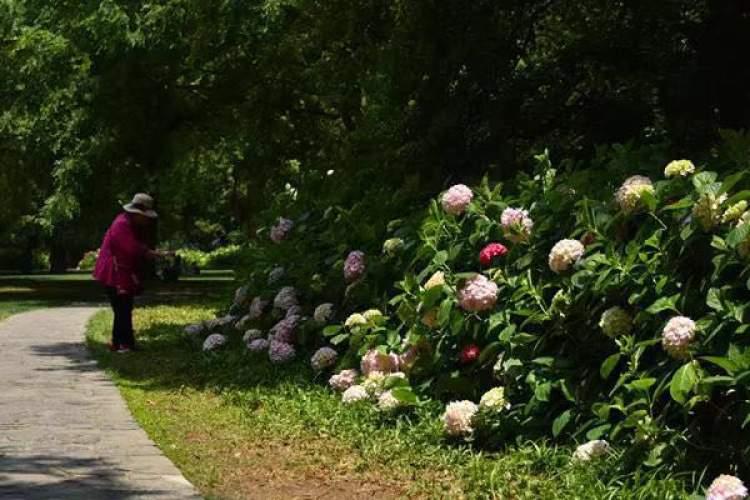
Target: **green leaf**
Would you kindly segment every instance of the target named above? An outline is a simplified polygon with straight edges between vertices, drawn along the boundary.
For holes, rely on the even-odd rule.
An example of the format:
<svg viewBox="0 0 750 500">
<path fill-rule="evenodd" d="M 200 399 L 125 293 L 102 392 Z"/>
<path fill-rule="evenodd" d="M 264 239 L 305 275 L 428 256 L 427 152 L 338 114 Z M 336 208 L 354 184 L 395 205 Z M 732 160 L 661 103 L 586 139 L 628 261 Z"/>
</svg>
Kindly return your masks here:
<svg viewBox="0 0 750 500">
<path fill-rule="evenodd" d="M 730 231 L 726 239 L 727 245 L 732 248 L 736 248 L 739 244 L 746 240 L 750 234 L 750 224 L 740 224 Z"/>
<path fill-rule="evenodd" d="M 589 440 L 596 440 L 600 438 L 606 434 L 611 428 L 611 424 L 604 424 L 599 426 L 598 426 L 591 429 L 587 432 L 586 437 Z"/>
<path fill-rule="evenodd" d="M 741 171 L 727 177 L 723 182 L 721 186 L 721 193 L 726 193 L 732 189 L 744 176 L 745 172 L 741 170 Z"/>
<path fill-rule="evenodd" d="M 709 171 L 705 171 L 694 175 L 692 178 L 693 185 L 697 191 L 701 194 L 705 191 L 706 188 L 715 182 L 718 176 L 716 172 Z"/>
<path fill-rule="evenodd" d="M 341 334 L 334 337 L 330 340 L 331 344 L 336 345 L 337 345 L 347 340 L 349 336 L 347 335 L 349 334 Z"/>
<path fill-rule="evenodd" d="M 534 391 L 535 398 L 540 401 L 549 401 L 550 396 L 552 388 L 552 385 L 548 382 L 537 385 Z"/>
<path fill-rule="evenodd" d="M 727 200 L 727 205 L 731 206 L 732 205 L 740 201 L 750 199 L 750 190 L 744 190 L 737 193 L 731 197 Z"/>
<path fill-rule="evenodd" d="M 734 375 L 739 368 L 737 364 L 733 361 L 725 357 L 713 356 L 704 356 L 699 359 L 701 359 L 718 366 L 725 370 L 729 375 Z"/>
<path fill-rule="evenodd" d="M 557 437 L 567 425 L 571 418 L 571 410 L 567 410 L 559 415 L 554 421 L 552 427 L 552 432 L 554 437 Z"/>
<path fill-rule="evenodd" d="M 432 308 L 439 301 L 443 294 L 443 286 L 435 286 L 425 291 L 422 295 L 422 303 L 425 310 Z"/>
<path fill-rule="evenodd" d="M 630 383 L 626 385 L 628 387 L 634 390 L 647 390 L 656 383 L 656 378 L 641 378 Z"/>
<path fill-rule="evenodd" d="M 720 295 L 720 291 L 716 288 L 710 288 L 707 294 L 706 305 L 712 309 L 718 312 L 723 311 L 723 306 L 721 302 Z"/>
<path fill-rule="evenodd" d="M 330 325 L 332 326 L 328 326 L 323 329 L 323 335 L 327 337 L 329 337 L 337 334 L 342 331 L 342 327 L 338 325 Z"/>
<path fill-rule="evenodd" d="M 490 315 L 489 321 L 488 332 L 492 332 L 498 326 L 504 322 L 505 317 L 504 313 L 501 312 Z"/>
<path fill-rule="evenodd" d="M 640 200 L 647 209 L 652 212 L 657 208 L 658 201 L 653 193 L 648 191 L 642 191 L 640 194 Z"/>
<path fill-rule="evenodd" d="M 506 327 L 502 330 L 498 336 L 499 340 L 504 343 L 509 343 L 516 330 L 516 325 L 512 324 Z"/>
<path fill-rule="evenodd" d="M 678 201 L 663 208 L 663 210 L 670 211 L 674 210 L 678 210 L 691 207 L 695 204 L 691 197 L 685 197 Z"/>
<path fill-rule="evenodd" d="M 418 403 L 418 399 L 411 388 L 412 387 L 395 387 L 391 392 L 395 399 L 405 404 L 414 405 Z"/>
<path fill-rule="evenodd" d="M 442 302 L 438 311 L 438 317 L 437 315 L 438 324 L 442 327 L 446 325 L 450 319 L 451 312 L 453 307 L 453 298 L 445 298 Z"/>
<path fill-rule="evenodd" d="M 617 365 L 620 359 L 621 355 L 620 353 L 616 353 L 606 358 L 602 364 L 600 368 L 600 374 L 603 379 L 607 379 Z"/>
<path fill-rule="evenodd" d="M 654 315 L 666 310 L 671 310 L 677 312 L 676 305 L 676 301 L 680 294 L 676 294 L 669 297 L 662 297 L 658 299 L 647 308 L 646 311 L 651 314 Z"/>
<path fill-rule="evenodd" d="M 487 361 L 496 359 L 498 354 L 501 350 L 502 346 L 500 342 L 496 341 L 486 346 L 482 351 L 479 356 L 478 361 L 481 365 L 485 364 Z"/>
<path fill-rule="evenodd" d="M 405 378 L 397 376 L 391 376 L 386 377 L 383 383 L 383 389 L 387 390 L 399 387 L 406 387 L 410 389 L 409 382 Z"/>
<path fill-rule="evenodd" d="M 554 360 L 555 361 L 553 357 L 540 357 L 533 359 L 532 362 L 533 363 L 543 366 L 550 367 L 554 364 Z"/>
<path fill-rule="evenodd" d="M 695 368 L 694 362 L 689 362 L 678 369 L 673 376 L 670 385 L 670 395 L 678 403 L 683 404 L 686 402 L 688 394 L 693 390 L 698 381 L 698 375 Z"/>
<path fill-rule="evenodd" d="M 435 254 L 434 259 L 433 257 L 433 262 L 436 266 L 440 266 L 444 265 L 447 261 L 448 257 L 448 252 L 444 250 L 441 250 Z"/>
</svg>

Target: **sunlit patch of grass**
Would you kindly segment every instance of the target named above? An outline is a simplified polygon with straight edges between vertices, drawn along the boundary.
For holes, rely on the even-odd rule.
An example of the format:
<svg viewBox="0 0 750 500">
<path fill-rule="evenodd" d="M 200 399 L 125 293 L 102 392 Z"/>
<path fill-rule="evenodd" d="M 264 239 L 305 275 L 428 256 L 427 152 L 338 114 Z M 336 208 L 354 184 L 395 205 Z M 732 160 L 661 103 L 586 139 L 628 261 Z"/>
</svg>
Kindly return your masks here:
<svg viewBox="0 0 750 500">
<path fill-rule="evenodd" d="M 397 497 L 436 498 L 648 498 L 659 499 L 688 497 L 682 484 L 674 478 L 633 477 L 625 473 L 616 455 L 597 463 L 582 465 L 570 461 L 571 449 L 546 443 L 521 442 L 497 453 L 484 453 L 470 447 L 450 445 L 443 442 L 439 404 L 429 404 L 397 418 L 386 417 L 367 404 L 345 406 L 316 378 L 304 360 L 285 367 L 271 366 L 263 357 L 246 354 L 237 332 L 226 351 L 205 354 L 181 332 L 184 324 L 211 316 L 213 308 L 204 305 L 151 307 L 136 311 L 136 322 L 144 352 L 115 356 L 104 349 L 110 326 L 110 314 L 98 314 L 89 326 L 88 339 L 100 362 L 112 373 L 134 414 L 158 445 L 209 498 L 242 498 L 248 495 L 293 497 L 307 490 L 321 496 L 390 498 Z"/>
</svg>

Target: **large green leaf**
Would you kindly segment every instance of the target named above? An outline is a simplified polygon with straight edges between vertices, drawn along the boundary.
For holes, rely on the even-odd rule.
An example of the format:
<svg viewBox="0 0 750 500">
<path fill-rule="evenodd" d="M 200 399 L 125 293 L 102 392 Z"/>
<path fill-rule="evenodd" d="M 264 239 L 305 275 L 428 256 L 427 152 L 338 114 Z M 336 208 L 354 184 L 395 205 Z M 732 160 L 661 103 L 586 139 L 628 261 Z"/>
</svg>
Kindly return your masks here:
<svg viewBox="0 0 750 500">
<path fill-rule="evenodd" d="M 695 366 L 696 362 L 689 362 L 678 369 L 673 376 L 670 385 L 670 396 L 677 402 L 683 404 L 687 401 L 687 397 L 698 382 L 698 374 Z"/>
<path fill-rule="evenodd" d="M 552 430 L 553 436 L 556 437 L 562 432 L 569 422 L 572 414 L 571 410 L 567 410 L 561 414 L 553 421 Z"/>
<path fill-rule="evenodd" d="M 611 373 L 617 365 L 621 357 L 621 353 L 616 353 L 606 358 L 602 364 L 600 368 L 600 374 L 603 379 L 607 379 Z"/>
</svg>

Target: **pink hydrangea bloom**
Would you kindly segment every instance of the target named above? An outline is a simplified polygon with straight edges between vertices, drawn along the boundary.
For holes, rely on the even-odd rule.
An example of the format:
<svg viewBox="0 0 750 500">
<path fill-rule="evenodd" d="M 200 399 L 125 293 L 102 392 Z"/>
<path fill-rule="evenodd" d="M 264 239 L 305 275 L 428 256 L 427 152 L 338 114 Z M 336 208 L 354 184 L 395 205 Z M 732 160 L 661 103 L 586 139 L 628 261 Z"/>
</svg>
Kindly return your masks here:
<svg viewBox="0 0 750 500">
<path fill-rule="evenodd" d="M 473 194 L 470 188 L 462 184 L 451 186 L 441 197 L 441 203 L 444 210 L 448 213 L 454 215 L 459 215 L 463 213 L 471 202 L 473 198 Z"/>
<path fill-rule="evenodd" d="M 338 354 L 335 350 L 329 347 L 322 347 L 315 352 L 311 358 L 311 365 L 316 371 L 321 371 L 334 365 L 336 362 Z"/>
<path fill-rule="evenodd" d="M 501 227 L 506 238 L 515 243 L 519 243 L 528 240 L 534 225 L 533 221 L 529 216 L 527 210 L 507 207 L 501 215 Z"/>
<path fill-rule="evenodd" d="M 371 372 L 391 373 L 399 370 L 399 357 L 394 354 L 384 354 L 374 349 L 367 352 L 363 357 L 361 361 L 361 371 L 366 378 Z"/>
<path fill-rule="evenodd" d="M 364 274 L 366 270 L 365 257 L 364 252 L 357 250 L 350 252 L 345 261 L 344 266 L 344 277 L 347 282 L 353 282 L 361 278 Z"/>
<path fill-rule="evenodd" d="M 299 316 L 293 315 L 281 320 L 272 327 L 270 331 L 276 341 L 289 344 L 293 344 L 296 336 L 295 334 L 299 321 Z"/>
<path fill-rule="evenodd" d="M 294 225 L 292 220 L 281 217 L 278 221 L 276 225 L 271 228 L 270 232 L 270 236 L 271 240 L 275 243 L 280 243 L 287 238 L 289 233 L 292 229 Z"/>
<path fill-rule="evenodd" d="M 272 340 L 269 345 L 269 358 L 272 363 L 277 364 L 281 364 L 286 363 L 294 359 L 296 352 L 293 346 L 287 343 L 276 341 L 278 340 Z"/>
<path fill-rule="evenodd" d="M 684 316 L 677 316 L 670 319 L 665 326 L 662 333 L 662 345 L 669 355 L 676 359 L 687 359 L 689 356 L 689 348 L 694 339 L 696 330 L 695 322 L 689 318 Z"/>
<path fill-rule="evenodd" d="M 741 500 L 747 498 L 748 494 L 748 490 L 742 481 L 737 477 L 730 475 L 720 475 L 712 482 L 706 493 L 706 500 Z"/>
<path fill-rule="evenodd" d="M 346 369 L 348 370 L 343 370 L 337 374 L 332 376 L 329 380 L 329 384 L 331 388 L 337 391 L 342 392 L 354 385 L 359 375 L 358 371 L 354 369 Z"/>
<path fill-rule="evenodd" d="M 481 274 L 478 274 L 466 281 L 458 293 L 459 304 L 465 311 L 478 312 L 485 311 L 493 308 L 497 300 L 498 288 L 496 284 Z"/>
</svg>

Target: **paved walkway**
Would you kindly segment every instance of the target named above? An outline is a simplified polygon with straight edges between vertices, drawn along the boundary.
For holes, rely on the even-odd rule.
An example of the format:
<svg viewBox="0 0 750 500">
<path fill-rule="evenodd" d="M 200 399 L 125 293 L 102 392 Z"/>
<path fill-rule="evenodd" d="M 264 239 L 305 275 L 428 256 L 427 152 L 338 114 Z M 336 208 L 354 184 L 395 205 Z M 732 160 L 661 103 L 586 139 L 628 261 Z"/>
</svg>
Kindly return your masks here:
<svg viewBox="0 0 750 500">
<path fill-rule="evenodd" d="M 164 499 L 199 499 L 195 490 L 134 421 L 116 387 L 88 355 L 83 343 L 84 327 L 95 309 L 75 307 L 50 309 L 20 314 L 0 323 L 0 498 L 5 499 Z"/>
</svg>

